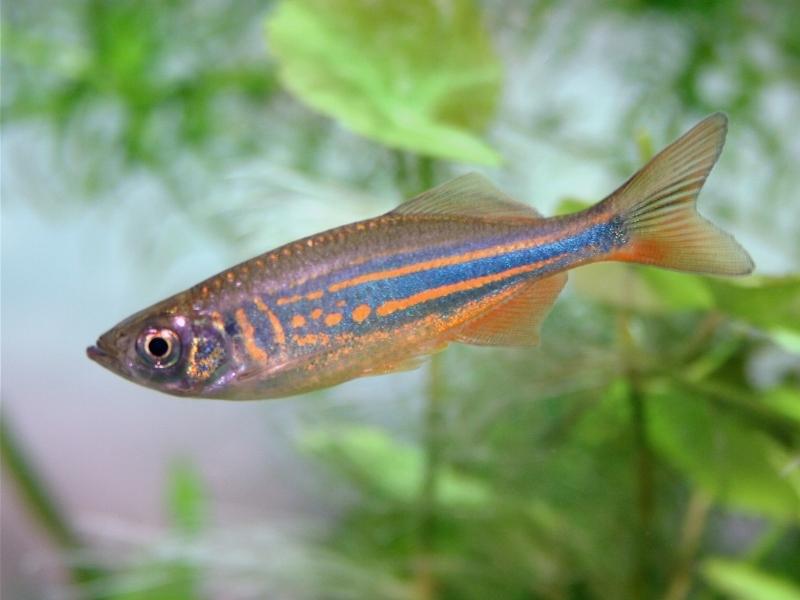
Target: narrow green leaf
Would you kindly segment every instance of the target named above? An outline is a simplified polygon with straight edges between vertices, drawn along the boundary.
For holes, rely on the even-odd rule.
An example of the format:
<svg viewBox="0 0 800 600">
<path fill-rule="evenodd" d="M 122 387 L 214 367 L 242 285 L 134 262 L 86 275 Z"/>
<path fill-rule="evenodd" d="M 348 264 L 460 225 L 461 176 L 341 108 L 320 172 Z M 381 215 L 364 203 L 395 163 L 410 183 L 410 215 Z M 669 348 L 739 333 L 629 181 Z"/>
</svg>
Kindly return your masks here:
<svg viewBox="0 0 800 600">
<path fill-rule="evenodd" d="M 493 115 L 500 91 L 501 68 L 473 2 L 466 0 L 396 2 L 391 0 L 284 0 L 266 22 L 268 44 L 279 62 L 279 77 L 287 88 L 310 106 L 338 120 L 352 130 L 389 146 L 441 158 L 491 165 L 500 163 L 500 156 L 476 135 Z"/>
<path fill-rule="evenodd" d="M 740 600 L 800 600 L 800 588 L 796 583 L 774 574 L 763 571 L 747 563 L 717 558 L 706 560 L 702 566 L 702 573 L 707 582 L 718 591 L 733 599 Z"/>
</svg>

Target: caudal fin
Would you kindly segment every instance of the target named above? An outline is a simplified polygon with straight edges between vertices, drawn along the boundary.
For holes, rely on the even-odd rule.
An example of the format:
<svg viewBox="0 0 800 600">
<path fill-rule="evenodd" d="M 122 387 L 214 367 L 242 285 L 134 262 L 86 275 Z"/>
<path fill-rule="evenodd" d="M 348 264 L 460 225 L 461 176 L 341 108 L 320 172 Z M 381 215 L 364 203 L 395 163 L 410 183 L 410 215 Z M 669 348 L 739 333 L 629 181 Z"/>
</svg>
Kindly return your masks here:
<svg viewBox="0 0 800 600">
<path fill-rule="evenodd" d="M 696 210 L 696 198 L 723 147 L 727 128 L 727 117 L 717 112 L 705 119 L 657 155 L 601 204 L 603 210 L 609 210 L 622 218 L 627 243 L 609 256 L 610 259 L 654 265 L 677 270 L 718 275 L 745 275 L 753 270 L 754 264 L 748 254 L 734 239 L 698 214 Z"/>
</svg>

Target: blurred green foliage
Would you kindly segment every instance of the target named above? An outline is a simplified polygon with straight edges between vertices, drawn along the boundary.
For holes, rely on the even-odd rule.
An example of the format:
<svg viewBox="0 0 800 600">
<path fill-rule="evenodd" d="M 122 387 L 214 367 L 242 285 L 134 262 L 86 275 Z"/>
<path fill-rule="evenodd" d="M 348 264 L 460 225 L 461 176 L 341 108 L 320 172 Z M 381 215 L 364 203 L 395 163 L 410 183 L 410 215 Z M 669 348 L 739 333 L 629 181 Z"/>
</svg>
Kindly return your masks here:
<svg viewBox="0 0 800 600">
<path fill-rule="evenodd" d="M 500 66 L 474 3 L 469 0 L 453 0 L 444 5 L 433 0 L 403 3 L 386 0 L 366 3 L 359 0 L 296 0 L 281 3 L 267 23 L 268 41 L 279 62 L 279 76 L 284 84 L 308 104 L 337 119 L 359 133 L 392 147 L 440 158 L 493 165 L 499 163 L 499 155 L 476 136 L 473 131 L 482 129 L 493 115 L 500 89 Z"/>
<path fill-rule="evenodd" d="M 541 350 L 525 351 L 451 348 L 432 369 L 421 423 L 318 423 L 305 429 L 297 443 L 319 476 L 318 497 L 328 498 L 331 487 L 354 494 L 328 505 L 337 515 L 328 531 L 308 539 L 307 552 L 324 551 L 329 568 L 307 569 L 292 598 L 533 598 L 546 600 L 608 598 L 797 599 L 800 573 L 800 274 L 729 281 L 616 264 L 581 269 L 572 275 L 574 293 L 561 300 L 545 325 Z M 229 40 L 243 21 L 262 16 L 260 3 L 244 3 L 235 9 L 200 3 L 211 12 L 204 19 L 192 19 L 192 2 L 77 2 L 77 28 L 85 39 L 58 60 L 59 40 L 42 40 L 18 25 L 31 17 L 15 5 L 3 28 L 4 62 L 15 76 L 3 92 L 4 123 L 39 118 L 64 128 L 102 105 L 122 114 L 105 147 L 121 147 L 127 163 L 163 171 L 180 147 L 198 151 L 223 137 L 244 151 L 255 148 L 251 132 L 228 127 L 229 97 L 266 107 L 278 80 L 300 101 L 399 155 L 397 180 L 423 181 L 449 168 L 441 159 L 493 165 L 500 153 L 481 134 L 503 108 L 500 98 L 502 62 L 489 39 L 503 25 L 521 27 L 523 42 L 546 30 L 556 2 L 477 4 L 460 0 L 407 2 L 283 0 L 266 19 L 271 58 L 221 62 L 219 48 L 189 56 L 185 50 L 205 47 L 197 39 Z M 572 36 L 558 41 L 554 61 L 566 60 L 595 22 L 615 13 L 630 27 L 665 22 L 672 45 L 655 42 L 608 60 L 636 82 L 636 96 L 626 104 L 617 142 L 643 156 L 653 153 L 652 137 L 638 129 L 643 122 L 663 122 L 666 131 L 685 124 L 689 115 L 723 109 L 755 136 L 756 152 L 769 156 L 769 196 L 783 199 L 794 168 L 792 143 L 767 109 L 771 91 L 797 93 L 800 82 L 800 5 L 790 0 L 713 2 L 620 0 L 604 3 L 573 3 L 567 18 Z M 192 468 L 179 464 L 171 473 L 168 498 L 173 534 L 188 542 L 168 556 L 149 556 L 118 568 L 104 598 L 202 598 L 205 573 L 191 559 L 192 543 L 203 537 L 208 501 Z M 550 140 L 570 123 L 570 106 L 536 113 L 537 135 Z M 319 140 L 332 133 L 306 114 L 300 152 L 312 157 Z M 588 154 L 620 171 L 631 167 L 604 142 Z M 780 218 L 759 203 L 754 223 L 776 224 Z M 311 174 L 324 171 L 319 160 L 297 160 Z M 764 356 L 790 357 L 762 373 Z M 546 105 L 547 81 L 530 98 Z M 565 213 L 585 205 L 574 198 L 561 206 Z"/>
<path fill-rule="evenodd" d="M 146 549 L 140 555 L 129 558 L 125 566 L 103 577 L 99 577 L 86 587 L 85 596 L 109 600 L 189 600 L 207 597 L 202 592 L 203 573 L 196 565 L 191 551 L 194 542 L 206 524 L 205 507 L 207 494 L 197 471 L 185 462 L 176 462 L 169 469 L 166 484 L 166 502 L 169 512 L 169 527 L 165 534 L 165 539 L 154 550 Z"/>
<path fill-rule="evenodd" d="M 169 176 L 178 151 L 193 150 L 200 156 L 217 153 L 221 144 L 241 155 L 252 152 L 260 145 L 253 129 L 244 128 L 234 113 L 243 106 L 262 107 L 277 87 L 271 66 L 260 56 L 253 57 L 229 55 L 236 45 L 227 43 L 265 4 L 249 0 L 228 7 L 208 2 L 201 7 L 191 0 L 116 0 L 87 0 L 54 7 L 48 2 L 11 3 L 4 9 L 3 38 L 3 71 L 6 79 L 3 91 L 2 122 L 41 120 L 51 123 L 60 138 L 75 137 L 90 166 L 85 180 L 90 189 L 106 189 L 125 171 L 144 168 Z M 49 13 L 46 20 L 37 19 L 44 11 Z M 120 164 L 109 161 L 120 157 Z"/>
</svg>

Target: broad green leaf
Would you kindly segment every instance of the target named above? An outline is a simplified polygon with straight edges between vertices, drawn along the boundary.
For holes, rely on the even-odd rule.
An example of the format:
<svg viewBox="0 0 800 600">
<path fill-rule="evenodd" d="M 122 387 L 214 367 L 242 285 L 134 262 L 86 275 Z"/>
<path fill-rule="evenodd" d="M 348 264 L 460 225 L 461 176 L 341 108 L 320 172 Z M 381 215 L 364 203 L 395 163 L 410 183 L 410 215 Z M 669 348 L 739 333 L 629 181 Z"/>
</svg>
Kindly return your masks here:
<svg viewBox="0 0 800 600">
<path fill-rule="evenodd" d="M 657 294 L 663 303 L 671 309 L 676 310 L 708 310 L 714 308 L 714 298 L 702 277 L 689 274 L 650 267 L 637 267 L 637 272 L 643 279 L 650 290 Z"/>
<path fill-rule="evenodd" d="M 330 464 L 373 490 L 403 502 L 411 502 L 419 494 L 423 470 L 423 454 L 418 448 L 396 442 L 382 431 L 373 428 L 353 426 L 336 430 L 317 430 L 305 434 L 301 440 L 301 446 L 316 456 L 328 459 Z M 460 475 L 445 467 L 441 472 L 438 491 L 439 501 L 446 505 L 474 506 L 486 503 L 490 494 L 479 481 Z"/>
<path fill-rule="evenodd" d="M 202 483 L 196 470 L 186 463 L 178 462 L 171 467 L 169 474 L 167 500 L 172 523 L 178 530 L 188 533 L 194 533 L 200 530 L 204 522 L 205 516 L 205 495 Z"/>
<path fill-rule="evenodd" d="M 717 410 L 711 402 L 704 401 L 703 397 L 674 388 L 661 387 L 649 391 L 647 398 L 649 432 L 656 451 L 697 485 L 711 493 L 722 503 L 730 507 L 756 514 L 784 520 L 796 520 L 800 514 L 800 493 L 795 474 L 786 473 L 784 468 L 791 463 L 791 455 L 772 438 L 758 429 L 748 427 L 740 420 L 724 411 Z"/>
<path fill-rule="evenodd" d="M 392 147 L 441 158 L 491 165 L 500 163 L 500 156 L 476 135 L 493 115 L 500 91 L 501 68 L 474 4 L 471 0 L 418 0 L 403 2 L 391 0 L 284 0 L 266 22 L 266 31 L 269 45 L 279 64 L 279 76 L 286 87 L 310 106 L 339 121 L 354 131 Z"/>
<path fill-rule="evenodd" d="M 797 583 L 759 569 L 747 563 L 716 558 L 707 560 L 703 564 L 701 570 L 705 580 L 714 588 L 727 596 L 724 597 L 739 600 L 800 600 L 800 588 Z"/>
<path fill-rule="evenodd" d="M 800 275 L 780 278 L 753 277 L 742 280 L 728 280 L 707 278 L 706 282 L 714 298 L 715 304 L 721 311 L 768 331 L 800 333 Z"/>
</svg>

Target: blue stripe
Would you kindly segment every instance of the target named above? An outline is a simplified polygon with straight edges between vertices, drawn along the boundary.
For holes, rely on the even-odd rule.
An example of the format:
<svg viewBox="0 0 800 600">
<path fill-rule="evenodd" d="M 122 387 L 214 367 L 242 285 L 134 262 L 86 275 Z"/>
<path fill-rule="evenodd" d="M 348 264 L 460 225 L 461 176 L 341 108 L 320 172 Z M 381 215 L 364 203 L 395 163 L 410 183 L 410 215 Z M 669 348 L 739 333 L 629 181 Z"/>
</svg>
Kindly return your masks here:
<svg viewBox="0 0 800 600">
<path fill-rule="evenodd" d="M 607 224 L 599 224 L 591 227 L 576 235 L 539 246 L 515 251 L 500 255 L 442 267 L 389 279 L 363 283 L 353 287 L 349 297 L 357 297 L 359 301 L 365 301 L 371 298 L 402 299 L 435 287 L 452 284 L 478 277 L 496 274 L 520 266 L 546 261 L 554 261 L 538 270 L 524 275 L 525 278 L 533 278 L 567 268 L 573 263 L 592 255 L 608 252 L 612 247 L 611 227 Z M 507 284 L 517 281 L 511 279 Z"/>
<path fill-rule="evenodd" d="M 615 244 L 617 227 L 612 223 L 601 223 L 590 227 L 574 235 L 538 246 L 499 255 L 382 280 L 361 283 L 335 293 L 327 293 L 319 300 L 302 300 L 286 306 L 273 308 L 283 324 L 289 323 L 292 316 L 299 313 L 306 317 L 308 324 L 302 331 L 326 330 L 333 331 L 341 327 L 357 327 L 363 330 L 415 319 L 432 312 L 438 312 L 444 316 L 466 303 L 497 292 L 526 279 L 536 278 L 567 269 L 575 263 L 597 254 L 609 252 Z M 387 318 L 377 319 L 373 316 L 361 324 L 354 324 L 351 319 L 351 311 L 360 304 L 366 304 L 374 310 L 387 300 L 399 300 L 430 289 L 471 279 L 500 273 L 521 266 L 543 261 L 551 261 L 540 269 L 489 284 L 477 289 L 460 292 L 395 313 Z M 336 272 L 335 279 L 322 283 L 318 280 L 311 281 L 296 291 L 303 293 L 376 270 L 393 269 L 417 262 L 455 255 L 514 241 L 507 236 L 502 239 L 484 240 L 449 248 L 444 253 L 442 247 L 373 260 L 355 267 Z M 325 313 L 338 312 L 343 314 L 343 321 L 335 327 L 320 327 L 309 319 L 310 310 L 321 307 Z M 256 331 L 261 331 L 262 323 L 254 320 L 257 316 L 248 311 Z M 342 299 L 346 303 L 344 307 L 335 306 Z"/>
</svg>

